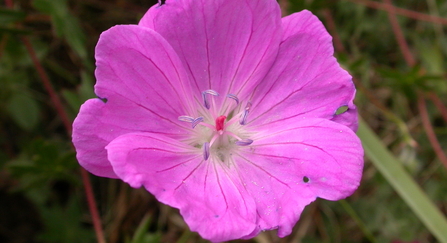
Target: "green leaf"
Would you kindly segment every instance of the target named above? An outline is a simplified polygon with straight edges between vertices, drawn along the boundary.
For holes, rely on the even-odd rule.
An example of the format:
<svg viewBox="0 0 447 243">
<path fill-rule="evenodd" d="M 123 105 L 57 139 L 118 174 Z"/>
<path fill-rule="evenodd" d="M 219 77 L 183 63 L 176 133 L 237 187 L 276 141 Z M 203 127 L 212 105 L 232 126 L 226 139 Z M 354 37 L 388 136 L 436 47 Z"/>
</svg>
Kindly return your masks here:
<svg viewBox="0 0 447 243">
<path fill-rule="evenodd" d="M 64 207 L 57 205 L 50 207 L 41 207 L 40 211 L 45 225 L 44 230 L 38 238 L 39 238 L 41 242 L 52 243 L 83 243 L 94 242 L 94 236 L 92 231 L 87 228 L 82 226 L 81 221 L 83 214 L 77 199 L 72 197 L 66 206 Z"/>
<path fill-rule="evenodd" d="M 8 102 L 7 107 L 9 113 L 16 123 L 22 128 L 26 130 L 32 130 L 36 126 L 39 121 L 39 107 L 38 103 L 27 95 L 20 93 L 16 93 L 11 96 Z"/>
<path fill-rule="evenodd" d="M 76 174 L 72 174 L 74 169 L 79 168 L 74 153 L 67 144 L 62 143 L 59 141 L 49 141 L 38 139 L 31 142 L 20 155 L 19 157 L 7 163 L 6 167 L 12 176 L 20 180 L 20 187 L 23 189 L 27 189 L 40 186 L 54 180 L 62 180 L 76 184 L 78 182 Z"/>
<path fill-rule="evenodd" d="M 22 70 L 16 70 L 16 68 L 21 67 L 34 67 L 33 63 L 27 50 L 18 36 L 11 36 L 7 40 L 6 48 L 3 50 L 1 64 L 3 64 L 2 69 L 0 69 L 0 72 L 5 71 L 10 76 L 9 79 L 15 79 L 12 77 L 19 75 L 22 77 L 27 75 L 29 73 Z M 45 56 L 47 55 L 49 49 L 48 48 L 49 44 L 46 43 L 39 40 L 30 39 L 31 42 L 36 52 L 37 57 L 41 60 Z"/>
<path fill-rule="evenodd" d="M 80 87 L 79 90 L 80 97 L 82 101 L 83 102 L 84 102 L 89 99 L 97 97 L 93 89 L 94 84 L 94 80 L 93 75 L 88 73 L 84 71 L 84 72 L 81 73 L 82 82 Z"/>
<path fill-rule="evenodd" d="M 136 230 L 134 235 L 132 239 L 129 243 L 157 243 L 161 241 L 161 233 L 151 233 L 147 232 L 151 223 L 152 219 L 150 214 L 147 214 L 142 220 L 140 224 Z"/>
<path fill-rule="evenodd" d="M 68 5 L 66 0 L 33 0 L 33 6 L 40 11 L 47 14 L 51 15 L 55 31 L 58 36 L 64 38 L 70 46 L 81 59 L 85 60 L 87 57 L 87 52 L 85 44 L 86 42 L 86 37 L 77 18 L 72 15 L 68 9 Z"/>
<path fill-rule="evenodd" d="M 31 32 L 31 31 L 23 29 L 16 28 L 0 27 L 0 33 L 13 34 L 20 34 L 18 35 L 30 34 Z"/>
<path fill-rule="evenodd" d="M 97 97 L 96 96 L 93 90 L 93 80 L 92 75 L 87 74 L 86 72 L 82 72 L 81 74 L 82 82 L 77 91 L 75 92 L 70 90 L 66 90 L 62 91 L 62 94 L 64 98 L 68 103 L 70 107 L 73 111 L 78 112 L 81 105 L 87 100 L 93 98 Z"/>
<path fill-rule="evenodd" d="M 0 24 L 9 23 L 23 20 L 26 16 L 26 13 L 24 12 L 12 9 L 0 8 Z"/>
<path fill-rule="evenodd" d="M 375 166 L 382 174 L 396 191 L 424 224 L 431 233 L 437 238 L 439 242 L 447 242 L 447 220 L 443 214 L 427 196 L 420 187 L 408 173 L 401 164 L 382 143 L 378 137 L 369 127 L 365 122 L 361 121 L 357 134 L 361 138 L 366 154 Z"/>
</svg>

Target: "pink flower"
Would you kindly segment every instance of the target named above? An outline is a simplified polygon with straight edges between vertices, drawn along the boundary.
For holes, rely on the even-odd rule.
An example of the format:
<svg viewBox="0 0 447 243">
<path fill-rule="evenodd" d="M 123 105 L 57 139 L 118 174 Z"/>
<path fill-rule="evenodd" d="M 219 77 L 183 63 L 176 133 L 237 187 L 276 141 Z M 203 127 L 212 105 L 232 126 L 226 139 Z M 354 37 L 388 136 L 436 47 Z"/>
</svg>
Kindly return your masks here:
<svg viewBox="0 0 447 243">
<path fill-rule="evenodd" d="M 152 7 L 137 25 L 122 25 L 113 27 L 102 34 L 96 48 L 96 93 L 101 99 L 89 99 L 82 107 L 74 123 L 73 139 L 80 165 L 97 176 L 122 179 L 133 187 L 143 186 L 161 202 L 179 209 L 191 230 L 214 242 L 253 237 L 263 230 L 277 229 L 280 238 L 290 234 L 304 207 L 319 197 L 329 200 L 339 200 L 352 194 L 359 185 L 363 164 L 363 151 L 360 141 L 353 131 L 357 130 L 357 113 L 353 102 L 355 91 L 350 75 L 340 67 L 333 55 L 331 38 L 320 21 L 308 11 L 302 11 L 281 19 L 279 6 L 275 0 L 167 0 L 164 5 Z M 336 110 L 343 106 L 349 107 L 346 112 L 336 115 Z"/>
</svg>

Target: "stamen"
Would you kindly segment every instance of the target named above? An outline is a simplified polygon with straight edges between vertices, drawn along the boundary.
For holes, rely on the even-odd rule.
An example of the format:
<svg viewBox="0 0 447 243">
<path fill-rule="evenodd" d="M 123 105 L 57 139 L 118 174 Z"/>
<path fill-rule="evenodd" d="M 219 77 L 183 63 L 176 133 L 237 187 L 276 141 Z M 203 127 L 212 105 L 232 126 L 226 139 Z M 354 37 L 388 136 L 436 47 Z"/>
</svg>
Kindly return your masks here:
<svg viewBox="0 0 447 243">
<path fill-rule="evenodd" d="M 239 146 L 247 146 L 253 143 L 253 140 L 249 139 L 241 139 L 243 140 L 236 141 L 235 144 Z"/>
<path fill-rule="evenodd" d="M 199 124 L 204 121 L 204 118 L 203 117 L 199 117 L 194 119 L 193 117 L 187 116 L 180 116 L 179 115 L 178 120 L 186 122 L 191 123 L 192 128 L 194 128 Z"/>
<path fill-rule="evenodd" d="M 200 123 L 204 121 L 204 118 L 203 117 L 199 117 L 195 119 L 192 121 L 192 128 L 196 128 L 194 127 L 196 126 Z"/>
<path fill-rule="evenodd" d="M 208 110 L 210 107 L 209 99 L 207 95 L 207 94 L 215 96 L 219 96 L 219 95 L 216 91 L 212 90 L 206 90 L 202 92 L 202 96 L 204 104 L 204 105 Z"/>
<path fill-rule="evenodd" d="M 207 142 L 206 141 L 203 145 L 203 154 L 204 160 L 207 160 L 209 157 L 210 153 L 209 148 L 210 150 L 210 144 Z"/>
<path fill-rule="evenodd" d="M 225 131 L 224 133 L 237 139 L 238 140 L 242 140 L 240 137 L 233 133 L 229 131 Z"/>
<path fill-rule="evenodd" d="M 195 119 L 193 117 L 187 116 L 180 116 L 179 115 L 178 120 L 186 122 L 190 122 L 190 123 L 194 121 Z"/>
<path fill-rule="evenodd" d="M 247 119 L 247 117 L 249 113 L 252 103 L 250 102 L 248 102 L 240 118 L 239 123 L 242 125 L 246 125 Z"/>
<path fill-rule="evenodd" d="M 234 100 L 235 100 L 237 106 L 239 104 L 239 100 L 236 95 L 232 94 L 227 94 L 226 98 L 227 97 L 230 98 Z"/>
<path fill-rule="evenodd" d="M 239 122 L 241 125 L 246 125 L 246 120 L 249 112 L 246 110 L 245 110 L 241 116 Z"/>
<path fill-rule="evenodd" d="M 221 134 L 217 133 L 212 137 L 212 138 L 209 145 L 211 147 L 216 140 Z"/>
<path fill-rule="evenodd" d="M 214 130 L 215 128 L 216 127 L 212 125 L 204 122 L 200 122 L 199 124 L 206 127 L 211 128 L 209 129 Z"/>
</svg>

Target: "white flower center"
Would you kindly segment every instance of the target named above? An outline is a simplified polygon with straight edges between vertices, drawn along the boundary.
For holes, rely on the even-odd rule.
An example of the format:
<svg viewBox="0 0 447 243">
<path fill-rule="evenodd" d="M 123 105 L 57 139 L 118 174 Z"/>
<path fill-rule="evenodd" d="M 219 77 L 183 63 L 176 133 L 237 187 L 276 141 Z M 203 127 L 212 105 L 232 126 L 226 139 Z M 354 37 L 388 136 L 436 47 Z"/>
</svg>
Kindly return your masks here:
<svg viewBox="0 0 447 243">
<path fill-rule="evenodd" d="M 249 101 L 243 109 L 236 95 L 230 94 L 226 97 L 234 100 L 231 104 L 225 103 L 216 115 L 215 110 L 211 109 L 211 104 L 216 105 L 213 99 L 211 103 L 208 95 L 219 96 L 217 92 L 213 90 L 207 90 L 202 92 L 203 103 L 204 109 L 199 109 L 198 112 L 200 116 L 196 118 L 189 116 L 181 116 L 177 119 L 181 121 L 191 123 L 193 130 L 190 137 L 183 142 L 202 149 L 204 160 L 211 158 L 215 161 L 221 161 L 225 163 L 230 162 L 232 153 L 238 150 L 240 146 L 248 146 L 254 141 L 249 138 L 251 134 L 244 128 L 251 105 Z"/>
</svg>

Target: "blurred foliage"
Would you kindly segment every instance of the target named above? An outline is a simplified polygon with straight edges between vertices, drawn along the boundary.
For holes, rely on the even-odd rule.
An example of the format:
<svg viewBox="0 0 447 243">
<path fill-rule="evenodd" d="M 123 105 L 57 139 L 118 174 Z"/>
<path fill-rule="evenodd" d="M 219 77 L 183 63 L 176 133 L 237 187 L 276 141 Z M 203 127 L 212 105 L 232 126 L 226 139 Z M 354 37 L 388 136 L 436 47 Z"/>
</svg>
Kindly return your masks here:
<svg viewBox="0 0 447 243">
<path fill-rule="evenodd" d="M 14 0 L 14 8 L 0 7 L 0 205 L 0 242 L 37 242 L 48 243 L 95 242 L 91 220 L 83 194 L 83 189 L 74 152 L 70 140 L 43 86 L 21 38 L 29 38 L 38 58 L 49 75 L 53 85 L 64 102 L 66 110 L 73 119 L 81 104 L 87 99 L 93 97 L 94 71 L 94 47 L 101 32 L 117 24 L 134 24 L 155 1 L 131 0 Z M 417 105 L 418 94 L 430 92 L 438 96 L 446 105 L 447 89 L 447 49 L 446 26 L 400 16 L 398 20 L 417 62 L 417 66 L 409 67 L 404 60 L 385 11 L 367 7 L 359 0 L 289 0 L 288 13 L 308 9 L 315 13 L 328 27 L 333 23 L 336 29 L 328 29 L 343 48 L 336 45 L 337 58 L 354 77 L 358 88 L 356 103 L 363 118 L 382 139 L 382 143 L 399 159 L 413 178 L 445 214 L 447 210 L 447 172 L 435 155 L 422 125 Z M 435 238 L 390 186 L 390 181 L 384 178 L 371 163 L 366 162 L 363 181 L 358 191 L 345 201 L 335 202 L 319 200 L 307 207 L 291 236 L 281 239 L 275 236 L 275 232 L 265 232 L 252 240 L 235 242 L 419 242 L 436 242 Z M 168 242 L 205 242 L 195 233 L 190 232 L 176 210 L 160 204 L 144 190 L 135 190 L 117 181 L 98 178 L 92 178 L 108 242 L 145 243 Z M 417 12 L 447 17 L 447 2 L 443 0 L 394 0 L 393 5 Z M 447 147 L 447 123 L 434 103 L 428 102 L 427 109 L 439 142 L 443 148 Z"/>
</svg>

